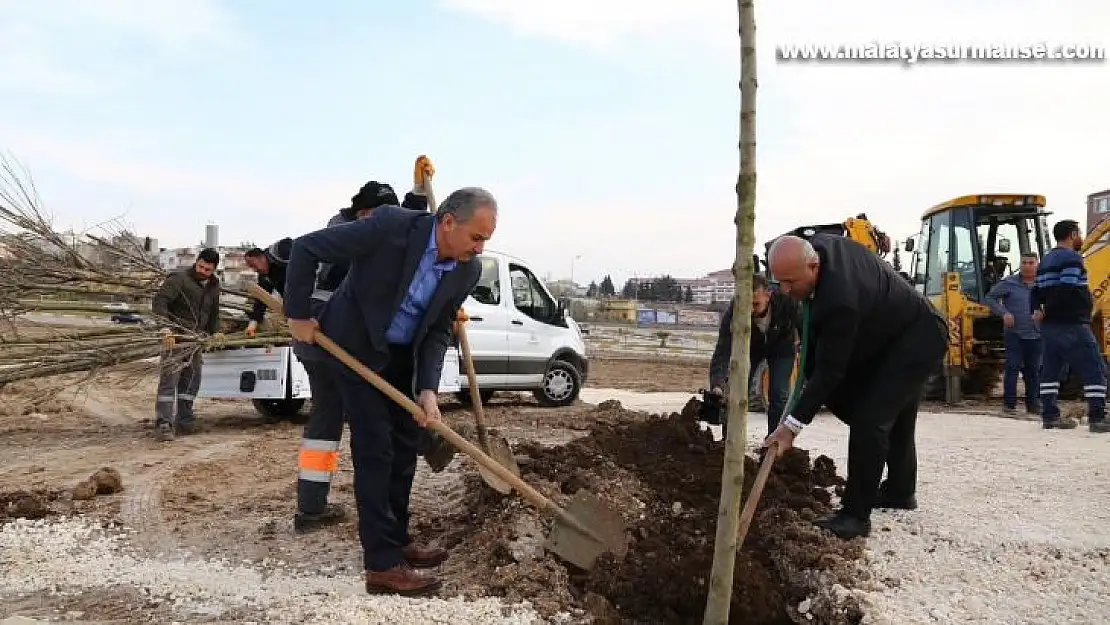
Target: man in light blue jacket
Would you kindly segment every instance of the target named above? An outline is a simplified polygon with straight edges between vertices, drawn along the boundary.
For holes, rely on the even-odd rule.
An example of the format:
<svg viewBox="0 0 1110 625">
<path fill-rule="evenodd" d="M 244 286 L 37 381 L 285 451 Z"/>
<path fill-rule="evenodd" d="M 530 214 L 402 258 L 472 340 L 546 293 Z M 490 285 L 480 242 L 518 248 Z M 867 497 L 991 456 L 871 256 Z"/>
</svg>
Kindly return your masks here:
<svg viewBox="0 0 1110 625">
<path fill-rule="evenodd" d="M 1037 254 L 1027 253 L 1022 255 L 1019 272 L 1000 281 L 988 293 L 987 302 L 994 314 L 1001 317 L 1005 326 L 1004 341 L 1006 358 L 1003 382 L 1003 396 L 1004 410 L 1011 415 L 1017 412 L 1016 386 L 1018 373 L 1021 372 L 1025 387 L 1025 404 L 1027 413 L 1039 414 L 1039 383 L 1043 346 L 1042 338 L 1030 312 L 1030 298 L 1038 266 Z"/>
</svg>

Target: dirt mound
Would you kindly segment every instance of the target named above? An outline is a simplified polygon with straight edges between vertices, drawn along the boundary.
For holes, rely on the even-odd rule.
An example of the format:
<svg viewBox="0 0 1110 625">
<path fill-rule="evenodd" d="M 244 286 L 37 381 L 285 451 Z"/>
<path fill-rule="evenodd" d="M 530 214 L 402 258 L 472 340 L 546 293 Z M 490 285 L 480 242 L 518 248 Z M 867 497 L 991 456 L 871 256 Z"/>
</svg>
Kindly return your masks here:
<svg viewBox="0 0 1110 625">
<path fill-rule="evenodd" d="M 587 489 L 623 513 L 632 532 L 628 555 L 618 562 L 605 555 L 588 574 L 565 564 L 541 548 L 549 524 L 517 497 L 503 498 L 469 474 L 462 512 L 414 527 L 423 537 L 436 539 L 453 551 L 445 574 L 466 570 L 467 583 L 454 589 L 466 595 L 491 594 L 514 600 L 527 599 L 544 612 L 577 607 L 600 618 L 623 622 L 700 623 L 711 569 L 724 448 L 687 415 L 651 418 L 606 404 L 588 435 L 553 449 L 531 444 L 517 447 L 525 480 L 562 505 L 579 489 Z M 811 464 L 808 452 L 795 448 L 777 462 L 765 489 L 753 525 L 737 559 L 731 621 L 735 623 L 857 623 L 863 616 L 854 598 L 841 587 L 851 587 L 861 572 L 855 561 L 863 554 L 863 541 L 844 542 L 821 533 L 809 521 L 832 511 L 830 489 L 842 483 L 832 460 L 822 456 Z M 758 467 L 756 459 L 746 459 L 745 492 L 749 491 Z M 799 615 L 796 607 L 804 602 L 807 615 Z"/>
<path fill-rule="evenodd" d="M 39 519 L 59 514 L 58 504 L 63 498 L 62 490 L 32 489 L 0 492 L 0 521 L 18 518 Z"/>
</svg>

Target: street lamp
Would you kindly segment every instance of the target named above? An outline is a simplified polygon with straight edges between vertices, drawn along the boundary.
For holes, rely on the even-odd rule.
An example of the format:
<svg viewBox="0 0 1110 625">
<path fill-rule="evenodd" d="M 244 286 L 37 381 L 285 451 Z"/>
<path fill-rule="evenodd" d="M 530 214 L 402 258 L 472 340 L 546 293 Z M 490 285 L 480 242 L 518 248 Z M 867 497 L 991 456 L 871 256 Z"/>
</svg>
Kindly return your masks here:
<svg viewBox="0 0 1110 625">
<path fill-rule="evenodd" d="M 572 257 L 571 262 L 570 280 L 573 286 L 571 287 L 576 286 L 574 281 L 575 265 L 576 261 L 582 258 L 582 255 L 579 254 Z"/>
</svg>

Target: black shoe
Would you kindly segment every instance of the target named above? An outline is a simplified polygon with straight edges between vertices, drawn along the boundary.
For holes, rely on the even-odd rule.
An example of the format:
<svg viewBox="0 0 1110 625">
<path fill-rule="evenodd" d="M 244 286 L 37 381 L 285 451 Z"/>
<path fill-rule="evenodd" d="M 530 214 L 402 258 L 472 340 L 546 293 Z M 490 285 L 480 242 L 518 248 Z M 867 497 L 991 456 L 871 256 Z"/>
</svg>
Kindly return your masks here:
<svg viewBox="0 0 1110 625">
<path fill-rule="evenodd" d="M 1043 421 L 1042 426 L 1043 429 L 1074 429 L 1078 426 L 1077 422 L 1071 419 L 1063 419 L 1059 418 L 1054 420 L 1047 420 Z"/>
<path fill-rule="evenodd" d="M 176 434 L 185 435 L 193 434 L 197 432 L 199 428 L 195 420 L 185 421 L 179 421 L 176 424 Z"/>
<path fill-rule="evenodd" d="M 815 525 L 827 531 L 844 540 L 849 540 L 858 537 L 865 537 L 869 536 L 871 527 L 870 521 L 861 519 L 843 511 L 841 511 L 831 517 L 817 521 L 816 520 Z"/>
<path fill-rule="evenodd" d="M 346 515 L 344 508 L 337 504 L 329 504 L 325 505 L 325 510 L 320 513 L 306 513 L 298 511 L 295 516 L 294 521 L 294 528 L 297 533 L 304 533 L 330 525 L 334 524 L 344 519 Z"/>
<path fill-rule="evenodd" d="M 174 430 L 170 423 L 166 422 L 161 422 L 155 424 L 155 438 L 160 441 L 165 442 L 172 441 L 175 437 Z"/>
<path fill-rule="evenodd" d="M 890 509 L 913 510 L 917 509 L 918 505 L 915 495 L 903 496 L 893 496 L 888 492 L 887 487 L 888 482 L 884 481 L 879 488 L 876 500 L 875 508 L 880 509 Z"/>
<path fill-rule="evenodd" d="M 1110 433 L 1110 422 L 1103 420 L 1098 421 L 1089 421 L 1089 431 L 1093 433 Z"/>
</svg>

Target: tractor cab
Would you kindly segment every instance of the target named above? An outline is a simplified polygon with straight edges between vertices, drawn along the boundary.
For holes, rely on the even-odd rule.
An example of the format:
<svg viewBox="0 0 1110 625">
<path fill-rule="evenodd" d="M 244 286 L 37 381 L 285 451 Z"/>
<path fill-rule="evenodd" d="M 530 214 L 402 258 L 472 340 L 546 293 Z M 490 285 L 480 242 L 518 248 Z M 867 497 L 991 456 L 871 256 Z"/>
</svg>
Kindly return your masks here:
<svg viewBox="0 0 1110 625">
<path fill-rule="evenodd" d="M 905 242 L 905 251 L 915 253 L 911 280 L 917 289 L 931 299 L 944 293 L 945 273 L 955 272 L 960 276 L 960 291 L 971 302 L 984 305 L 986 295 L 996 283 L 1018 271 L 1022 254 L 1034 253 L 1039 258 L 1050 249 L 1047 233 L 1046 216 L 1050 213 L 1043 210 L 1047 200 L 1042 196 L 1006 194 L 964 196 L 938 205 L 925 212 L 917 242 L 912 237 Z"/>
</svg>

